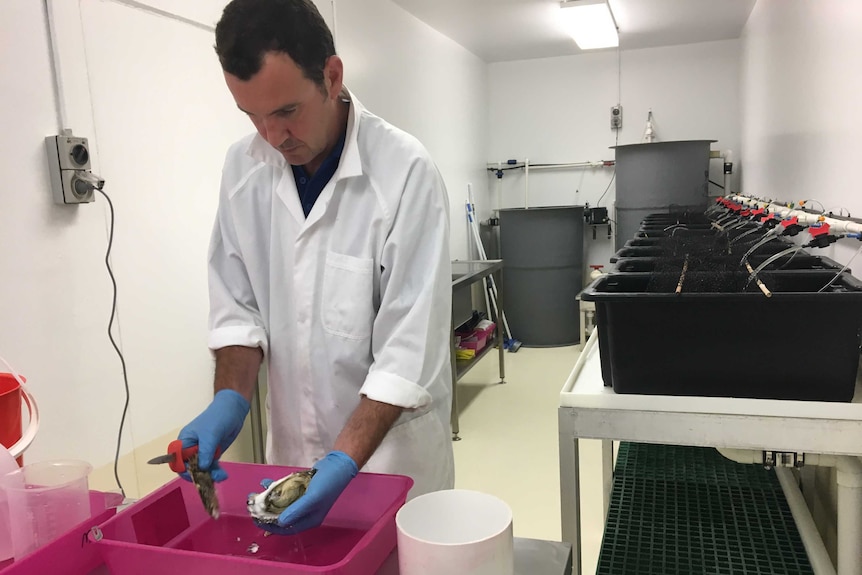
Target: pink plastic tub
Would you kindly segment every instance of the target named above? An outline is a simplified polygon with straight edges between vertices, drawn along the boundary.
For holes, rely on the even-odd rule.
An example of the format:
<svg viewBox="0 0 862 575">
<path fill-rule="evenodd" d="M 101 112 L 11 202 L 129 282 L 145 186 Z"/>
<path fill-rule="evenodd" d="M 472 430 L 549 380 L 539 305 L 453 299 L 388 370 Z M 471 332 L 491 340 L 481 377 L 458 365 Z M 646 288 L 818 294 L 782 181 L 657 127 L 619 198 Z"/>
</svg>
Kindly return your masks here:
<svg viewBox="0 0 862 575">
<path fill-rule="evenodd" d="M 219 520 L 211 519 L 205 511 L 195 487 L 178 477 L 101 525 L 101 539 L 90 533 L 90 540 L 96 542 L 102 556 L 112 575 L 144 575 L 173 573 L 219 575 L 302 575 L 306 574 L 373 575 L 396 545 L 395 514 L 404 502 L 413 482 L 409 477 L 360 473 L 350 484 L 331 510 L 322 526 L 293 536 L 264 536 L 264 532 L 255 526 L 245 509 L 248 493 L 261 491 L 260 482 L 263 478 L 279 479 L 298 468 L 232 463 L 222 463 L 230 478 L 217 486 L 221 512 Z M 254 554 L 248 549 L 253 543 L 259 547 Z"/>
</svg>

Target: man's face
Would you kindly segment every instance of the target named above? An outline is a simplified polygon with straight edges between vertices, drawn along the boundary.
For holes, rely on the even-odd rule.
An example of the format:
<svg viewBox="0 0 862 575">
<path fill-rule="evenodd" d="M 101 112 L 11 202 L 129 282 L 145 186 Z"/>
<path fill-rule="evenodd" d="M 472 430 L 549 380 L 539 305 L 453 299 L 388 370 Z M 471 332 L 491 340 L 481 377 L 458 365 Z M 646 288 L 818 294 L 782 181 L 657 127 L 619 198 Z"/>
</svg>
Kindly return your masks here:
<svg viewBox="0 0 862 575">
<path fill-rule="evenodd" d="M 336 56 L 330 57 L 326 64 L 323 87 L 306 78 L 302 71 L 286 53 L 270 52 L 265 55 L 261 70 L 246 82 L 228 73 L 224 73 L 227 85 L 241 111 L 247 114 L 261 136 L 280 152 L 291 165 L 309 165 L 312 171 L 316 170 L 333 144 L 333 127 L 338 117 L 336 104 L 341 87 L 341 60 Z"/>
</svg>

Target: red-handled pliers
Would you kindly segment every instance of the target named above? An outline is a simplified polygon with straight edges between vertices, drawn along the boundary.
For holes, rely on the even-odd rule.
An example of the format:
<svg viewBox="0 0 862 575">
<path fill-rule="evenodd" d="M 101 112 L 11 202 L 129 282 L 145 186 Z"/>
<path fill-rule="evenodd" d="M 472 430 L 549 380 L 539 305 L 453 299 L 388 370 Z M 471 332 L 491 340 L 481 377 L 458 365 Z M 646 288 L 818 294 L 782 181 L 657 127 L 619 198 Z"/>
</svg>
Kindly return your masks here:
<svg viewBox="0 0 862 575">
<path fill-rule="evenodd" d="M 186 471 L 186 462 L 194 455 L 198 453 L 199 447 L 196 445 L 186 448 L 182 448 L 182 441 L 178 439 L 170 442 L 167 450 L 167 454 L 156 457 L 148 461 L 148 464 L 161 464 L 168 463 L 171 470 L 177 473 L 182 473 Z M 216 460 L 221 454 L 221 449 L 217 448 L 215 455 Z"/>
</svg>

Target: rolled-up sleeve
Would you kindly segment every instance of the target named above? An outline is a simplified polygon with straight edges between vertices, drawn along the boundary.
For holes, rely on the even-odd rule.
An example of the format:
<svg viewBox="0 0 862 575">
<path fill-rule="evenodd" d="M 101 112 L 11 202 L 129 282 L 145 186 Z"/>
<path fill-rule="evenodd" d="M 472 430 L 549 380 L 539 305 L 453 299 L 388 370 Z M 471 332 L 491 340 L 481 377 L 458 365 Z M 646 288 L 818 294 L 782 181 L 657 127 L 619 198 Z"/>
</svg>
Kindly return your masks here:
<svg viewBox="0 0 862 575">
<path fill-rule="evenodd" d="M 439 387 L 435 393 L 434 386 L 446 386 L 451 391 L 450 338 L 451 318 L 451 264 L 449 248 L 449 213 L 448 198 L 441 176 L 429 157 L 420 157 L 412 165 L 407 174 L 404 191 L 383 249 L 379 308 L 374 324 L 372 338 L 373 362 L 360 393 L 374 400 L 410 409 L 424 408 L 432 402 L 432 395 L 441 396 Z"/>
<path fill-rule="evenodd" d="M 208 274 L 210 306 L 208 347 L 213 351 L 228 346 L 260 347 L 266 355 L 268 351 L 268 337 L 260 311 L 239 246 L 230 208 L 230 201 L 223 182 L 218 211 L 211 238 L 208 261 Z"/>
</svg>

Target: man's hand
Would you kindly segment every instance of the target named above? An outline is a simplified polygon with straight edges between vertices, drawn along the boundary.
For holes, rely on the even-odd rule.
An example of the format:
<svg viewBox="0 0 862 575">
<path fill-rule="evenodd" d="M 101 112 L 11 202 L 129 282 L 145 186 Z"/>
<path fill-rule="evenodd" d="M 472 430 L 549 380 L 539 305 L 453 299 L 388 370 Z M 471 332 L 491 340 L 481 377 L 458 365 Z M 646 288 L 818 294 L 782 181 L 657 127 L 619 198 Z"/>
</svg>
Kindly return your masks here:
<svg viewBox="0 0 862 575">
<path fill-rule="evenodd" d="M 276 524 L 257 523 L 262 529 L 280 535 L 289 535 L 320 526 L 329 511 L 349 483 L 358 473 L 357 464 L 347 455 L 340 451 L 332 451 L 312 466 L 317 471 L 312 478 L 304 495 L 282 512 Z"/>
<path fill-rule="evenodd" d="M 249 402 L 241 395 L 234 390 L 224 389 L 217 393 L 208 407 L 191 422 L 181 430 L 178 437 L 182 442 L 183 448 L 199 445 L 198 457 L 199 465 L 202 470 L 210 470 L 214 481 L 222 481 L 227 478 L 226 472 L 220 468 L 214 459 L 218 448 L 223 454 L 237 437 L 242 428 L 244 420 L 250 408 Z"/>
</svg>

